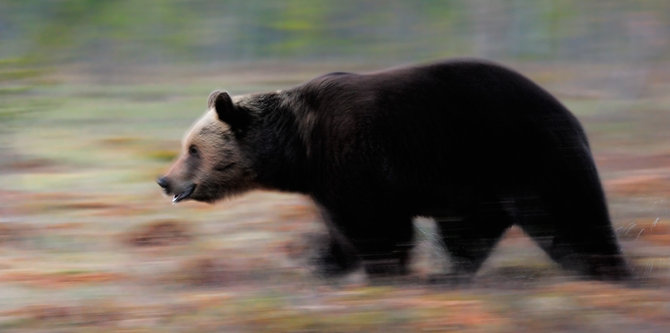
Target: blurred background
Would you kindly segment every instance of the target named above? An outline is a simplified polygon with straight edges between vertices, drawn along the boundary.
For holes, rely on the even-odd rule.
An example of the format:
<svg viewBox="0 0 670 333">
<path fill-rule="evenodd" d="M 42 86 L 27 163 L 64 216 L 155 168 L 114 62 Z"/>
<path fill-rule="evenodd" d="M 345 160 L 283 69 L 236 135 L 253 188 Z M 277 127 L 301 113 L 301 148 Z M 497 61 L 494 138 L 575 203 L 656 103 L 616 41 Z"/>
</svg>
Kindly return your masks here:
<svg viewBox="0 0 670 333">
<path fill-rule="evenodd" d="M 176 331 L 217 332 L 236 331 L 357 332 L 380 331 L 516 331 L 663 332 L 670 326 L 670 42 L 670 1 L 551 1 L 547 0 L 461 1 L 258 1 L 56 1 L 1 0 L 0 5 L 0 307 L 0 331 Z M 426 287 L 422 280 L 449 267 L 430 220 L 420 218 L 412 275 L 403 281 L 380 285 L 369 284 L 361 272 L 327 281 L 313 276 L 308 263 L 323 227 L 310 201 L 300 196 L 259 191 L 214 205 L 187 202 L 173 207 L 154 182 L 177 154 L 182 134 L 205 109 L 208 93 L 219 87 L 235 94 L 286 88 L 329 71 L 366 71 L 451 57 L 478 57 L 504 63 L 520 71 L 552 92 L 577 115 L 588 132 L 609 200 L 613 220 L 626 255 L 641 280 L 636 287 L 581 281 L 559 269 L 517 229 L 511 229 L 471 286 L 459 288 Z"/>
</svg>

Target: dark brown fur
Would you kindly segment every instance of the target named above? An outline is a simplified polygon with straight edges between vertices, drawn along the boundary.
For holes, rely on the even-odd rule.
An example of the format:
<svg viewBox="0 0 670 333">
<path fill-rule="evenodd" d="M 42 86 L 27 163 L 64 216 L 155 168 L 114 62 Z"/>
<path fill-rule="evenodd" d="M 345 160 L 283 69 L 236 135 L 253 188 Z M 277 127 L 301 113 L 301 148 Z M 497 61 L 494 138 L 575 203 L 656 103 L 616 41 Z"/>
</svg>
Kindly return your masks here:
<svg viewBox="0 0 670 333">
<path fill-rule="evenodd" d="M 201 164 L 195 165 L 183 154 L 165 179 L 168 192 L 178 193 L 190 184 L 197 184 L 191 199 L 211 201 L 255 187 L 309 194 L 322 209 L 330 232 L 330 238 L 322 262 L 323 271 L 329 274 L 344 272 L 362 263 L 370 274 L 404 273 L 413 239 L 412 217 L 431 216 L 436 219 L 446 248 L 454 260 L 454 272 L 469 277 L 475 273 L 505 230 L 514 224 L 519 225 L 557 262 L 566 268 L 597 278 L 620 279 L 629 275 L 611 227 L 604 196 L 585 134 L 576 118 L 550 94 L 518 73 L 494 64 L 469 60 L 456 60 L 367 74 L 333 73 L 284 91 L 245 96 L 233 101 L 226 93 L 216 92 L 210 96 L 210 110 L 203 120 L 197 123 L 184 141 L 185 152 L 194 143 L 202 152 Z"/>
</svg>

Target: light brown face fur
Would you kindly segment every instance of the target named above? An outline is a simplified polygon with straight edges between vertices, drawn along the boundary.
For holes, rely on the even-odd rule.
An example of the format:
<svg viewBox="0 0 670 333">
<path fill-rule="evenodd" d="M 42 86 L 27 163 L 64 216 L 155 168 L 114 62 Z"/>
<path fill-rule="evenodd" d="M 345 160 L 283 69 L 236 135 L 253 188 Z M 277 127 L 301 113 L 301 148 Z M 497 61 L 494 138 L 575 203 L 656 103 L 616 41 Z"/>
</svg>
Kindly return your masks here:
<svg viewBox="0 0 670 333">
<path fill-rule="evenodd" d="M 235 136 L 227 124 L 219 120 L 215 111 L 211 108 L 198 120 L 194 124 L 184 137 L 182 141 L 182 151 L 165 176 L 158 181 L 164 180 L 166 193 L 174 195 L 173 202 L 178 202 L 187 199 L 210 202 L 253 188 L 255 175 L 252 170 L 250 160 L 246 158 L 240 149 Z"/>
</svg>

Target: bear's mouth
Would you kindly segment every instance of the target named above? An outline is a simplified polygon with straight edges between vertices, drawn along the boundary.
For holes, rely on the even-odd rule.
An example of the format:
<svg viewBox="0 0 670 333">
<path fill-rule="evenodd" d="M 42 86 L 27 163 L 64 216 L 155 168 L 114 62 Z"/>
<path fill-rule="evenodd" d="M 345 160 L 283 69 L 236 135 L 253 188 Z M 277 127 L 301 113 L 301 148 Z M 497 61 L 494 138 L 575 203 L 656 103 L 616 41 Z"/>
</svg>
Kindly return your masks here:
<svg viewBox="0 0 670 333">
<path fill-rule="evenodd" d="M 179 193 L 175 194 L 172 200 L 172 203 L 177 203 L 190 197 L 194 191 L 196 186 L 195 184 L 190 184 L 192 185 L 187 186 L 185 190 Z"/>
</svg>

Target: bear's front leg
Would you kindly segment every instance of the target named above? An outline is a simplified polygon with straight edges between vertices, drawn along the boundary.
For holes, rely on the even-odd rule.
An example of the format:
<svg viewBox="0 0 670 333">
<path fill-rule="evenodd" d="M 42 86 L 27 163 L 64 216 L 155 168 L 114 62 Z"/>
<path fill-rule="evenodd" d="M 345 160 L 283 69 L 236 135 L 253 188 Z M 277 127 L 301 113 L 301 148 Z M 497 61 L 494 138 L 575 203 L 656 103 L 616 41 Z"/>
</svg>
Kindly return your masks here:
<svg viewBox="0 0 670 333">
<path fill-rule="evenodd" d="M 371 217 L 367 214 L 361 213 L 347 218 L 336 218 L 331 221 L 340 233 L 353 248 L 362 262 L 364 268 L 370 279 L 408 274 L 409 252 L 413 245 L 413 223 L 410 217 L 393 216 L 389 214 Z"/>
<path fill-rule="evenodd" d="M 310 261 L 314 264 L 316 274 L 320 276 L 327 277 L 339 276 L 350 272 L 359 267 L 360 261 L 354 250 L 349 245 L 337 240 L 337 236 L 330 233 L 326 235 L 319 236 L 315 243 L 317 249 L 316 256 Z"/>
</svg>

